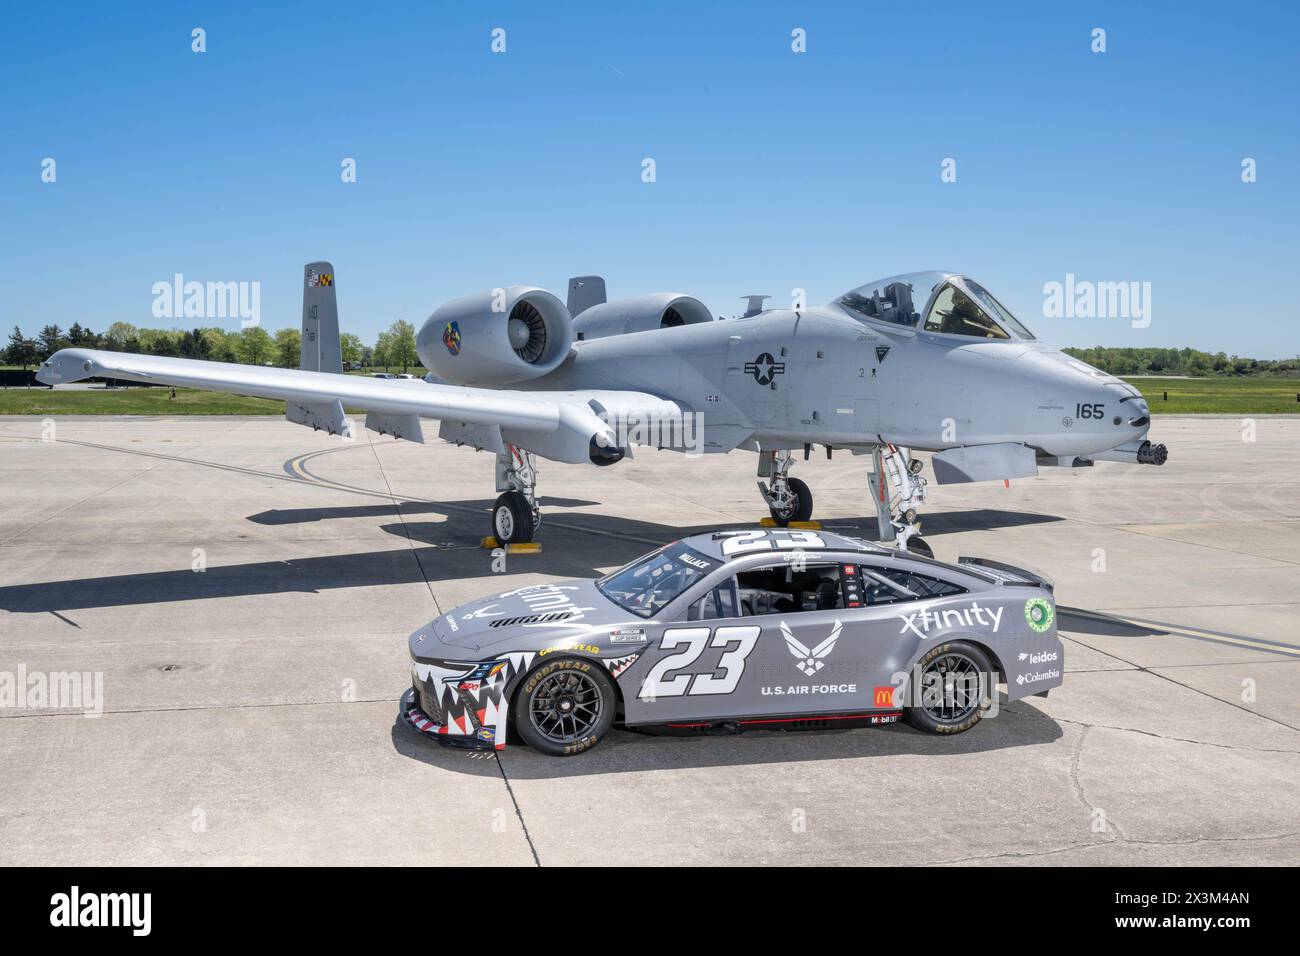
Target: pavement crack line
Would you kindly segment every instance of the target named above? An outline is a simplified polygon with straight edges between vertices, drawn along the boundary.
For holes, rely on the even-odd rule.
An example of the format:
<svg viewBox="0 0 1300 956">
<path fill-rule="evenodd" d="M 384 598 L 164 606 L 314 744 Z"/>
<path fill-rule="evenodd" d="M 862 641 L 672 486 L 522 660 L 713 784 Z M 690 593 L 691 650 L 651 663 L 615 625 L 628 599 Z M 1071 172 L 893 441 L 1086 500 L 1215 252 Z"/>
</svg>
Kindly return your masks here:
<svg viewBox="0 0 1300 956">
<path fill-rule="evenodd" d="M 419 549 L 416 545 L 401 509 L 400 502 L 394 494 L 376 449 L 371 431 L 367 430 L 368 443 L 380 474 L 392 503 L 394 511 L 400 522 L 409 547 L 423 578 L 438 615 L 442 615 L 441 609 L 428 574 L 421 559 Z"/>
<path fill-rule="evenodd" d="M 109 493 L 147 474 L 161 465 L 164 460 L 186 461 L 185 458 L 156 455 L 149 455 L 161 459 L 147 467 L 131 474 L 110 486 L 91 493 L 71 504 L 42 518 L 31 525 L 18 531 L 5 539 L 4 544 L 9 544 L 18 540 L 37 528 L 79 507 L 88 501 Z M 60 443 L 83 445 L 89 445 L 93 447 L 112 447 L 110 446 L 97 446 L 92 443 L 56 438 L 51 443 L 56 445 Z M 227 435 L 236 425 L 209 441 Z M 112 448 L 111 450 L 133 453 L 134 450 Z M 200 445 L 207 443 L 199 441 Z M 141 455 L 146 453 L 134 452 Z"/>
<path fill-rule="evenodd" d="M 1097 810 L 1083 790 L 1083 784 L 1079 782 L 1079 761 L 1083 759 L 1083 742 L 1088 739 L 1088 731 L 1093 729 L 1087 724 L 1083 724 L 1083 730 L 1079 732 L 1079 741 L 1074 746 L 1074 753 L 1070 753 L 1070 790 L 1074 792 L 1074 796 L 1088 813 L 1089 819 L 1096 816 Z M 1119 839 L 1123 840 L 1123 831 L 1116 825 L 1115 830 L 1119 835 Z M 1106 840 L 1106 843 L 1114 843 L 1114 840 Z M 1101 814 L 1106 814 L 1104 809 Z"/>
<path fill-rule="evenodd" d="M 1070 844 L 1066 846 L 1042 851 L 1011 852 L 981 855 L 944 860 L 924 861 L 916 865 L 925 866 L 954 865 L 971 862 L 986 862 L 1000 860 L 1027 859 L 1057 855 L 1077 850 L 1087 850 L 1121 843 L 1126 847 L 1190 846 L 1205 843 L 1243 843 L 1289 839 L 1300 836 L 1300 832 L 1284 832 L 1286 833 L 1239 837 L 1201 837 L 1189 840 L 1128 840 L 1122 841 L 1112 840 Z"/>
<path fill-rule="evenodd" d="M 1137 734 L 1163 740 L 1224 749 L 1241 752 L 1257 753 L 1300 754 L 1300 750 L 1293 750 L 1269 748 L 1242 747 L 1233 745 L 1179 737 L 1133 728 L 1090 723 L 1058 717 L 1052 717 L 1059 723 L 1067 723 L 1083 727 L 1086 731 L 1090 729 L 1102 729 Z"/>
<path fill-rule="evenodd" d="M 1089 725 L 1084 725 L 1072 755 L 1069 773 L 1069 779 L 1074 796 L 1085 809 L 1090 819 L 1090 825 L 1098 810 L 1088 799 L 1078 775 L 1084 744 L 1091 728 Z M 1114 839 L 1102 842 L 1125 842 L 1126 838 L 1123 831 L 1114 821 L 1110 820 L 1102 809 L 1103 819 L 1103 828 L 1113 827 L 1118 836 Z"/>
<path fill-rule="evenodd" d="M 1097 647 L 1084 641 L 1078 633 L 1072 633 L 1068 639 L 1102 655 L 1129 665 L 1132 669 L 1149 674 L 1200 695 L 1291 730 L 1300 732 L 1300 727 L 1296 727 L 1284 721 L 1209 693 L 1191 685 L 1176 680 L 1172 677 Z"/>
<path fill-rule="evenodd" d="M 494 756 L 502 778 L 513 805 L 527 843 L 536 866 L 540 868 L 542 865 L 535 845 L 532 839 L 517 798 L 514 792 L 511 782 L 501 761 L 499 753 L 494 751 Z"/>
</svg>

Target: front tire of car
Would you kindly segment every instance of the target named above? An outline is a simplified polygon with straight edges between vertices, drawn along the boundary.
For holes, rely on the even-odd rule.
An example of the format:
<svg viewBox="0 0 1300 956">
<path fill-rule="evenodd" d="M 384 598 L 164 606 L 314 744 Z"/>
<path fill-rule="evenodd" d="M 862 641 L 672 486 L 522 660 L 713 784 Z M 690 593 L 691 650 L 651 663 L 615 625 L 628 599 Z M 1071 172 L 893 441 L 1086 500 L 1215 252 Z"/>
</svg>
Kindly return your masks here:
<svg viewBox="0 0 1300 956">
<path fill-rule="evenodd" d="M 904 708 L 904 719 L 914 728 L 938 735 L 959 734 L 973 727 L 992 708 L 997 689 L 997 674 L 986 653 L 975 645 L 962 641 L 942 643 L 928 651 L 916 664 L 913 673 L 919 674 L 919 686 L 908 687 L 909 706 Z"/>
<path fill-rule="evenodd" d="M 608 734 L 616 718 L 617 696 L 612 682 L 600 660 L 576 657 L 561 657 L 546 660 L 527 675 L 520 687 L 515 704 L 515 726 L 520 737 L 535 750 L 551 756 L 572 756 L 592 749 Z"/>
</svg>

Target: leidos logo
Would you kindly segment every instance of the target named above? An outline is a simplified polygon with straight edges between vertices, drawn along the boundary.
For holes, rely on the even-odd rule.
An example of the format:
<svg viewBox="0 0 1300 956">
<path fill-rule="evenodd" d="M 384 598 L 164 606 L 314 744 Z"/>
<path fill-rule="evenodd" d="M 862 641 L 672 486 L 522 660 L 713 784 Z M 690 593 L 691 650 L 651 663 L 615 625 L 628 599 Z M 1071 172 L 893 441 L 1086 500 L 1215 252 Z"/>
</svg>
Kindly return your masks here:
<svg viewBox="0 0 1300 956">
<path fill-rule="evenodd" d="M 1027 661 L 1032 664 L 1049 663 L 1058 659 L 1058 653 L 1053 651 L 1032 652 L 1034 653 L 1023 652 L 1019 653 L 1018 660 L 1022 662 Z"/>
<path fill-rule="evenodd" d="M 78 886 L 72 885 L 70 893 L 56 893 L 51 898 L 50 925 L 56 927 L 130 927 L 134 936 L 149 936 L 151 929 L 151 893 L 81 893 Z"/>
<path fill-rule="evenodd" d="M 841 622 L 836 620 L 829 637 L 811 650 L 796 639 L 784 621 L 779 625 L 790 652 L 797 660 L 796 667 L 808 676 L 811 676 L 824 667 L 824 660 L 833 650 L 842 628 Z"/>
</svg>

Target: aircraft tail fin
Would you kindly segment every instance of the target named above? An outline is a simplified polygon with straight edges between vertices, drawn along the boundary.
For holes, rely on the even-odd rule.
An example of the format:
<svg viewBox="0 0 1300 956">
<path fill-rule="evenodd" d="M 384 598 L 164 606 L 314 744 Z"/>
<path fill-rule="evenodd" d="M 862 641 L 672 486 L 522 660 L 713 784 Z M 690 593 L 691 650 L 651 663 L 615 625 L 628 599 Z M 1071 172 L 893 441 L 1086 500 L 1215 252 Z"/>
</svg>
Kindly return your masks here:
<svg viewBox="0 0 1300 956">
<path fill-rule="evenodd" d="M 339 330 L 333 266 L 327 261 L 318 261 L 305 265 L 304 278 L 300 368 L 304 370 L 338 373 L 342 372 Z"/>
<path fill-rule="evenodd" d="M 580 313 L 593 306 L 603 304 L 607 301 L 606 294 L 606 286 L 603 277 L 597 276 L 581 276 L 571 278 L 568 283 L 567 306 L 571 317 L 577 317 Z"/>
</svg>

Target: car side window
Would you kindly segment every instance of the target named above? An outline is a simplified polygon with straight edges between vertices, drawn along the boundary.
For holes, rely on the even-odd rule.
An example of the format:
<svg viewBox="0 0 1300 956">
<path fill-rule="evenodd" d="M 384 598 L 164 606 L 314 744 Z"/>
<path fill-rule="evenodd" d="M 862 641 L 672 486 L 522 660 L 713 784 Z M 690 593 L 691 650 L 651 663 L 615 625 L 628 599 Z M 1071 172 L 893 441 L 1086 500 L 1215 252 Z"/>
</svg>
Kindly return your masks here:
<svg viewBox="0 0 1300 956">
<path fill-rule="evenodd" d="M 688 607 L 687 614 L 687 621 L 711 620 L 736 617 L 740 616 L 737 606 L 735 579 L 730 577 L 726 581 L 712 589 Z"/>
<path fill-rule="evenodd" d="M 864 588 L 864 603 L 868 606 L 939 597 L 965 593 L 965 589 L 932 576 L 920 574 L 902 569 L 863 565 L 861 569 Z"/>
<path fill-rule="evenodd" d="M 736 578 L 739 608 L 741 616 L 753 616 L 769 614 L 786 614 L 808 611 L 841 609 L 845 608 L 840 565 L 833 563 L 807 564 L 801 568 L 787 561 L 737 573 Z"/>
</svg>

